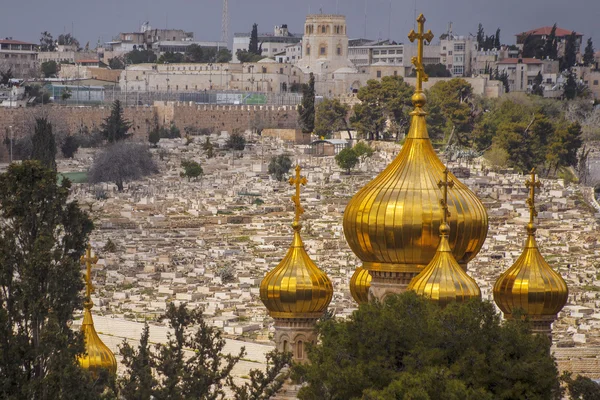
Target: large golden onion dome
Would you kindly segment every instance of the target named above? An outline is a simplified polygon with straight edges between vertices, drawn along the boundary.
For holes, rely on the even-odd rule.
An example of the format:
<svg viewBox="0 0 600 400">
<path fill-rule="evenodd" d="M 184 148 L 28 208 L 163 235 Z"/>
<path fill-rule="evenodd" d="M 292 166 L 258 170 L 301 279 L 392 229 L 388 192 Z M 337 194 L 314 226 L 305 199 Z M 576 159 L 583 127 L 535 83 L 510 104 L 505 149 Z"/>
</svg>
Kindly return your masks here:
<svg viewBox="0 0 600 400">
<path fill-rule="evenodd" d="M 422 66 L 423 40 L 432 41 L 432 32 L 423 33 L 424 18 L 421 14 L 419 18 L 419 34 L 411 31 L 410 40 L 419 39 L 419 57 L 413 59 L 417 70 L 417 88 L 412 100 L 415 107 L 408 135 L 401 151 L 392 163 L 353 197 L 345 209 L 343 221 L 344 234 L 352 250 L 363 262 L 363 267 L 369 271 L 418 273 L 431 261 L 440 242 L 439 231 L 441 213 L 438 203 L 439 190 L 436 183 L 443 178 L 444 165 L 436 155 L 427 132 L 426 113 L 423 108 L 426 103 L 426 97 L 422 89 L 422 81 L 427 79 Z M 451 231 L 448 241 L 455 259 L 463 266 L 479 252 L 486 238 L 488 230 L 488 217 L 483 205 L 473 192 L 451 174 L 450 178 L 456 183 L 449 193 L 448 205 L 451 213 L 449 221 Z"/>
<path fill-rule="evenodd" d="M 290 178 L 290 183 L 296 185 L 296 195 L 292 197 L 296 206 L 296 216 L 292 226 L 294 231 L 293 241 L 286 255 L 276 268 L 269 272 L 264 278 L 260 286 L 260 297 L 272 318 L 303 319 L 315 319 L 320 318 L 332 299 L 333 293 L 332 283 L 326 274 L 318 268 L 308 255 L 304 247 L 300 234 L 301 226 L 299 218 L 304 211 L 300 204 L 300 184 L 306 185 L 306 179 L 300 176 L 300 167 L 296 166 L 296 178 Z"/>
<path fill-rule="evenodd" d="M 413 290 L 419 295 L 426 297 L 430 299 L 442 307 L 453 301 L 464 302 L 474 298 L 481 299 L 481 292 L 476 282 L 460 266 L 456 261 L 452 253 L 448 240 L 450 228 L 447 223 L 447 209 L 446 200 L 448 187 L 453 185 L 453 182 L 448 182 L 447 178 L 448 174 L 447 169 L 445 172 L 445 181 L 438 183 L 444 187 L 444 198 L 441 203 L 442 205 L 442 222 L 440 226 L 440 242 L 434 257 L 428 265 L 417 276 L 413 278 L 408 287 L 408 290 Z"/>
<path fill-rule="evenodd" d="M 513 311 L 520 310 L 526 315 L 533 318 L 539 317 L 548 319 L 550 321 L 561 311 L 568 299 L 568 288 L 562 276 L 552 269 L 540 253 L 535 237 L 536 228 L 534 224 L 534 218 L 537 214 L 534 203 L 535 197 L 535 188 L 540 188 L 540 182 L 535 180 L 535 171 L 532 171 L 531 179 L 526 184 L 530 191 L 530 195 L 527 200 L 530 210 L 530 221 L 527 226 L 528 235 L 523 252 L 514 264 L 498 278 L 494 286 L 493 293 L 495 302 L 505 315 L 506 318 L 512 318 Z"/>
<path fill-rule="evenodd" d="M 93 288 L 91 281 L 91 266 L 99 260 L 96 256 L 91 257 L 91 246 L 87 245 L 86 255 L 81 257 L 82 264 L 86 265 L 86 301 L 84 304 L 84 316 L 81 330 L 83 333 L 85 345 L 85 353 L 78 357 L 78 361 L 82 367 L 90 371 L 94 376 L 98 376 L 101 369 L 107 369 L 111 374 L 116 374 L 117 368 L 117 363 L 113 353 L 100 339 L 95 329 L 91 312 L 93 305 L 91 299 L 91 295 Z"/>
<path fill-rule="evenodd" d="M 360 304 L 367 303 L 368 301 L 369 290 L 372 278 L 368 270 L 358 267 L 351 278 L 350 283 L 350 292 L 353 298 L 356 302 Z"/>
</svg>

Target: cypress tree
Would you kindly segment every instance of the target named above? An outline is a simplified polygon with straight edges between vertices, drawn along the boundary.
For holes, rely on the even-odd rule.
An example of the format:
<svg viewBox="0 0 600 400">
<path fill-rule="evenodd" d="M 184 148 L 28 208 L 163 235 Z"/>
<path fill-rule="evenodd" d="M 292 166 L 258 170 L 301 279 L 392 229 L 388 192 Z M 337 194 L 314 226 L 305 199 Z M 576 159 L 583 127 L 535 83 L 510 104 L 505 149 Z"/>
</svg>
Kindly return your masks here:
<svg viewBox="0 0 600 400">
<path fill-rule="evenodd" d="M 32 138 L 32 159 L 37 160 L 45 167 L 56 171 L 56 161 L 55 161 L 57 149 L 51 123 L 45 118 L 36 118 L 36 123 L 35 132 Z"/>
<path fill-rule="evenodd" d="M 566 43 L 565 48 L 565 53 L 561 67 L 562 70 L 566 70 L 572 68 L 576 63 L 576 55 L 577 51 L 576 46 L 577 36 L 575 30 L 569 36 Z"/>
<path fill-rule="evenodd" d="M 253 54 L 260 55 L 259 49 L 258 38 L 258 30 L 257 25 L 258 24 L 254 23 L 252 29 L 249 46 L 248 51 Z"/>
<path fill-rule="evenodd" d="M 315 123 L 315 80 L 314 75 L 311 71 L 308 85 L 304 85 L 303 92 L 302 104 L 300 105 L 298 110 L 299 114 L 299 124 L 301 128 L 303 133 L 311 133 L 314 131 Z"/>
<path fill-rule="evenodd" d="M 101 127 L 102 136 L 111 143 L 126 139 L 129 136 L 128 131 L 132 125 L 124 118 L 123 109 L 119 100 L 115 100 L 112 106 L 110 116 L 106 118 Z"/>
<path fill-rule="evenodd" d="M 500 38 L 500 28 L 498 28 L 496 32 L 494 44 L 494 47 L 497 49 L 499 49 L 501 45 Z"/>
<path fill-rule="evenodd" d="M 585 48 L 583 59 L 583 62 L 585 66 L 591 66 L 593 65 L 595 61 L 593 43 L 591 38 L 588 38 L 586 47 Z"/>
<path fill-rule="evenodd" d="M 556 60 L 558 57 L 558 53 L 556 37 L 556 31 L 557 27 L 556 22 L 553 26 L 551 31 L 547 38 L 544 44 L 543 56 L 552 60 Z"/>
</svg>

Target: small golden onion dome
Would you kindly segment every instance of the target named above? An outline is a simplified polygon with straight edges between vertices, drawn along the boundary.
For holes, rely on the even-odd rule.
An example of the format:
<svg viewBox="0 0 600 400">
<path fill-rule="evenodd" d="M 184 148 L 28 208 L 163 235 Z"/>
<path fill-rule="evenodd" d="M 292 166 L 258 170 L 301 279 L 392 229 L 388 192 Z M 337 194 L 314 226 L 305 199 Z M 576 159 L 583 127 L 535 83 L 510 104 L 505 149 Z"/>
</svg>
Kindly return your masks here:
<svg viewBox="0 0 600 400">
<path fill-rule="evenodd" d="M 444 165 L 437 156 L 429 139 L 425 119 L 426 113 L 418 108 L 413 112 L 411 127 L 402 150 L 392 163 L 353 197 L 345 209 L 343 221 L 344 234 L 352 250 L 363 262 L 363 267 L 371 271 L 394 272 L 420 272 L 432 259 L 440 242 L 439 229 L 441 214 L 438 203 L 439 191 L 436 183 L 443 177 Z M 451 228 L 449 243 L 455 258 L 461 264 L 465 264 L 475 257 L 482 247 L 488 233 L 488 218 L 484 205 L 467 187 L 451 175 L 455 185 L 449 193 L 449 207 L 451 216 L 448 222 Z"/>
<path fill-rule="evenodd" d="M 538 214 L 535 205 L 535 189 L 541 187 L 541 182 L 535 178 L 535 168 L 531 173 L 531 180 L 526 181 L 526 185 L 530 192 L 527 201 L 530 211 L 530 220 L 527 226 L 528 237 L 526 241 L 524 251 L 514 264 L 498 278 L 494 286 L 493 293 L 495 302 L 505 315 L 509 319 L 515 310 L 520 309 L 528 316 L 551 317 L 559 313 L 566 303 L 568 298 L 568 288 L 563 278 L 551 268 L 540 253 L 535 237 L 536 228 L 534 224 L 534 217 Z"/>
<path fill-rule="evenodd" d="M 435 255 L 431 262 L 412 280 L 408 287 L 408 290 L 413 290 L 419 295 L 429 298 L 442 307 L 453 301 L 465 302 L 474 298 L 481 299 L 481 294 L 480 289 L 475 281 L 464 270 L 455 260 L 448 241 L 447 235 L 442 235 L 441 240 Z"/>
<path fill-rule="evenodd" d="M 78 358 L 80 365 L 85 369 L 89 370 L 94 376 L 98 376 L 100 369 L 106 369 L 111 373 L 116 375 L 117 367 L 117 363 L 113 353 L 100 339 L 95 329 L 91 312 L 91 304 L 87 302 L 84 312 L 84 317 L 81 329 L 84 335 L 85 347 L 85 354 Z"/>
<path fill-rule="evenodd" d="M 315 265 L 306 252 L 300 234 L 301 224 L 293 222 L 294 236 L 292 244 L 284 258 L 277 267 L 267 274 L 260 285 L 260 298 L 273 318 L 320 318 L 332 299 L 333 293 L 332 283 L 326 274 Z"/>
<path fill-rule="evenodd" d="M 358 267 L 351 278 L 350 283 L 350 292 L 355 301 L 360 304 L 367 303 L 368 299 L 369 290 L 372 278 L 372 277 L 368 271 L 360 267 Z"/>
</svg>

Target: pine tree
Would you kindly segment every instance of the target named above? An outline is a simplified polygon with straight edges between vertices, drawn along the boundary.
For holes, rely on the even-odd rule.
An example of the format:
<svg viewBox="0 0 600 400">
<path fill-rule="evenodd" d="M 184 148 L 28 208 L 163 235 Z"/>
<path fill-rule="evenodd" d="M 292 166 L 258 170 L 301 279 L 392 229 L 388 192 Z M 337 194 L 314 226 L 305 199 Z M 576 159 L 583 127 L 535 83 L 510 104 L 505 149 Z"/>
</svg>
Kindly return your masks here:
<svg viewBox="0 0 600 400">
<path fill-rule="evenodd" d="M 262 54 L 259 52 L 258 35 L 258 30 L 257 25 L 258 24 L 254 23 L 252 29 L 249 46 L 248 50 L 249 52 L 258 55 Z"/>
<path fill-rule="evenodd" d="M 483 49 L 484 43 L 484 38 L 485 36 L 483 27 L 481 23 L 479 23 L 478 28 L 476 39 L 479 47 L 479 49 Z"/>
<path fill-rule="evenodd" d="M 540 96 L 543 96 L 544 88 L 542 85 L 543 79 L 543 77 L 540 70 L 534 79 L 532 89 L 532 94 Z"/>
<path fill-rule="evenodd" d="M 101 130 L 103 137 L 111 143 L 126 139 L 129 135 L 128 132 L 131 127 L 130 122 L 125 119 L 123 114 L 124 112 L 120 100 L 115 100 L 111 109 L 111 113 L 104 121 L 101 126 Z"/>
<path fill-rule="evenodd" d="M 36 123 L 35 132 L 32 138 L 32 154 L 31 158 L 40 162 L 44 167 L 56 170 L 56 161 L 55 161 L 57 149 L 51 123 L 45 118 L 36 118 Z"/>
<path fill-rule="evenodd" d="M 209 159 L 214 157 L 214 147 L 212 143 L 211 144 L 210 139 L 211 138 L 207 137 L 205 142 L 202 146 L 202 148 L 205 152 L 206 153 L 206 157 L 209 158 Z"/>
<path fill-rule="evenodd" d="M 566 42 L 565 49 L 565 54 L 562 61 L 561 66 L 561 70 L 566 70 L 572 68 L 576 63 L 576 56 L 577 50 L 576 46 L 577 36 L 574 30 L 568 37 Z"/>
<path fill-rule="evenodd" d="M 555 22 L 550 33 L 546 39 L 545 44 L 544 42 L 543 56 L 552 60 L 556 60 L 558 57 L 558 53 L 556 36 L 556 32 L 557 26 Z"/>
<path fill-rule="evenodd" d="M 563 90 L 563 95 L 565 99 L 570 100 L 574 99 L 577 97 L 578 89 L 577 81 L 576 81 L 574 72 L 570 71 L 567 73 L 567 77 Z"/>
<path fill-rule="evenodd" d="M 152 374 L 152 354 L 149 347 L 149 325 L 145 324 L 137 351 L 125 341 L 120 347 L 120 353 L 123 359 L 122 364 L 126 367 L 126 372 L 123 377 L 119 380 L 119 385 L 121 389 L 120 394 L 126 399 L 150 400 L 157 383 Z"/>
<path fill-rule="evenodd" d="M 314 75 L 311 71 L 308 85 L 304 85 L 303 92 L 302 102 L 298 109 L 299 115 L 299 124 L 301 128 L 303 133 L 313 133 L 315 126 L 315 80 Z"/>
<path fill-rule="evenodd" d="M 500 32 L 501 32 L 500 28 L 497 28 L 497 29 L 494 42 L 494 47 L 497 49 L 499 49 L 501 45 L 500 38 Z"/>
<path fill-rule="evenodd" d="M 585 66 L 593 66 L 595 62 L 594 49 L 593 44 L 591 36 L 587 41 L 587 44 L 584 51 L 583 62 Z"/>
<path fill-rule="evenodd" d="M 68 202 L 70 183 L 67 178 L 57 185 L 57 172 L 44 167 L 37 161 L 25 161 L 21 164 L 12 163 L 6 172 L 0 175 L 0 277 L 0 398 L 15 399 L 92 399 L 97 398 L 90 375 L 79 366 L 76 356 L 84 351 L 82 336 L 69 327 L 74 311 L 82 306 L 80 294 L 83 287 L 79 258 L 83 254 L 93 223 L 75 202 Z"/>
</svg>

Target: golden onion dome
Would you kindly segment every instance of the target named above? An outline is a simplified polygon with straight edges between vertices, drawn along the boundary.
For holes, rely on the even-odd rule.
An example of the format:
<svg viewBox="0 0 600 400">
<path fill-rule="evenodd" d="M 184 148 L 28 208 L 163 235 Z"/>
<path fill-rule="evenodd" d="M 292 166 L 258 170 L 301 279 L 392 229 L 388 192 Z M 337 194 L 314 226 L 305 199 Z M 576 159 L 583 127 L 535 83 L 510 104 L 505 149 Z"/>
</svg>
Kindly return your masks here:
<svg viewBox="0 0 600 400">
<path fill-rule="evenodd" d="M 372 278 L 368 270 L 358 267 L 351 278 L 350 283 L 350 292 L 353 298 L 357 303 L 362 304 L 368 302 L 368 298 L 369 290 Z"/>
<path fill-rule="evenodd" d="M 296 178 L 290 178 L 290 184 L 296 185 L 296 195 L 292 197 L 296 207 L 296 215 L 293 225 L 294 235 L 292 243 L 286 255 L 276 268 L 269 272 L 264 278 L 260 286 L 260 298 L 273 318 L 307 319 L 320 318 L 332 299 L 333 293 L 332 283 L 326 274 L 318 268 L 308 255 L 306 251 L 300 235 L 301 225 L 299 221 L 300 216 L 304 211 L 300 203 L 300 186 L 307 183 L 306 178 L 300 176 L 300 166 L 296 166 Z"/>
<path fill-rule="evenodd" d="M 95 329 L 91 312 L 93 305 L 91 298 L 93 287 L 91 280 L 91 268 L 98 260 L 97 256 L 92 257 L 91 252 L 91 246 L 88 244 L 85 256 L 81 256 L 81 263 L 86 266 L 86 301 L 84 304 L 84 316 L 81 331 L 83 332 L 85 347 L 85 353 L 77 358 L 82 367 L 90 371 L 94 376 L 98 376 L 100 369 L 106 369 L 111 373 L 116 375 L 117 367 L 117 363 L 113 353 L 100 339 Z"/>
<path fill-rule="evenodd" d="M 85 347 L 85 354 L 79 357 L 78 360 L 81 366 L 85 369 L 89 370 L 94 376 L 98 376 L 100 369 L 106 369 L 111 373 L 116 375 L 117 367 L 117 362 L 113 353 L 100 339 L 94 327 L 91 311 L 91 305 L 88 309 L 87 305 L 84 311 L 84 317 L 81 329 L 84 335 Z"/>
<path fill-rule="evenodd" d="M 527 226 L 528 237 L 522 254 L 512 266 L 499 277 L 494 286 L 493 293 L 495 302 L 505 315 L 510 318 L 515 310 L 520 309 L 528 316 L 554 316 L 560 312 L 568 300 L 568 288 L 562 276 L 552 269 L 540 253 L 535 237 L 536 228 L 534 224 L 534 218 L 537 214 L 534 203 L 535 197 L 535 188 L 541 187 L 540 182 L 535 180 L 535 171 L 532 171 L 532 179 L 528 180 L 526 184 L 530 191 L 530 195 L 527 200 L 530 210 L 530 221 Z"/>
<path fill-rule="evenodd" d="M 408 290 L 413 290 L 419 295 L 429 298 L 442 307 L 453 301 L 464 302 L 474 298 L 481 299 L 481 291 L 474 279 L 469 276 L 454 258 L 448 239 L 450 228 L 446 221 L 447 217 L 448 208 L 446 204 L 448 191 L 448 187 L 453 185 L 453 182 L 448 183 L 448 173 L 446 169 L 445 174 L 445 181 L 438 184 L 444 187 L 444 198 L 441 202 L 442 206 L 442 222 L 440 226 L 440 242 L 436 252 L 432 260 L 417 276 L 413 278 L 408 287 Z"/>
<path fill-rule="evenodd" d="M 363 267 L 369 271 L 419 273 L 432 259 L 440 242 L 439 231 L 441 212 L 438 205 L 439 190 L 436 183 L 443 178 L 444 165 L 436 155 L 427 132 L 425 105 L 426 97 L 422 89 L 422 81 L 427 78 L 422 67 L 423 39 L 430 41 L 433 37 L 432 32 L 423 33 L 424 16 L 419 17 L 419 33 L 411 32 L 410 40 L 419 39 L 419 56 L 414 59 L 417 72 L 417 88 L 412 100 L 415 107 L 408 135 L 400 152 L 393 162 L 354 196 L 345 209 L 343 221 L 344 234 L 352 250 L 363 262 Z M 449 221 L 451 232 L 448 240 L 455 258 L 462 266 L 473 259 L 480 250 L 486 238 L 488 230 L 488 216 L 482 203 L 473 192 L 451 174 L 451 179 L 456 183 L 450 192 L 448 205 L 451 213 Z"/>
</svg>

